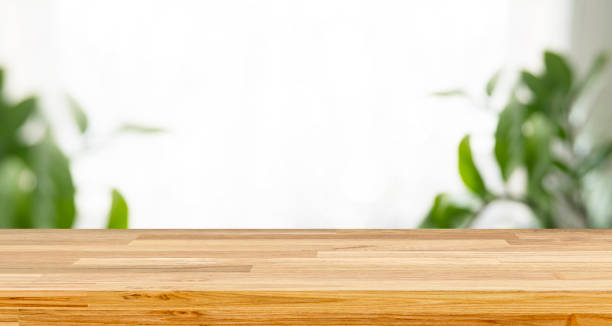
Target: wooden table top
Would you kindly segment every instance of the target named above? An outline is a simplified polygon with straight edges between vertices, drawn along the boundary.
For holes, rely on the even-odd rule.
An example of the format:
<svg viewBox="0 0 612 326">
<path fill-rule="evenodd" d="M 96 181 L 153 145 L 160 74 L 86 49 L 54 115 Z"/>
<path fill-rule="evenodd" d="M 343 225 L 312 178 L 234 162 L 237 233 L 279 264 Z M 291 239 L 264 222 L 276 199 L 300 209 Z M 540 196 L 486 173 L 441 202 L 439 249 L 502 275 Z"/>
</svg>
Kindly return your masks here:
<svg viewBox="0 0 612 326">
<path fill-rule="evenodd" d="M 612 231 L 600 230 L 0 230 L 0 325 L 329 325 L 612 325 Z"/>
<path fill-rule="evenodd" d="M 136 289 L 159 290 L 395 290 L 612 290 L 612 231 L 522 230 L 0 230 L 0 290 L 129 290 Z"/>
</svg>

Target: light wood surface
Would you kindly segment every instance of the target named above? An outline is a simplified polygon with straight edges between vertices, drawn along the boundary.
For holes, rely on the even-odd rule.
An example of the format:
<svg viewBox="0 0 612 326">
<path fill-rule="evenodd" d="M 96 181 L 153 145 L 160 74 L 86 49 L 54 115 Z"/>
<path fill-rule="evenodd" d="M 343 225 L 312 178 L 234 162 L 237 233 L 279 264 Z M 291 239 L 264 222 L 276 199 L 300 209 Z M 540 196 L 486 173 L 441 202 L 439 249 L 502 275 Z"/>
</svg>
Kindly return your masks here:
<svg viewBox="0 0 612 326">
<path fill-rule="evenodd" d="M 592 230 L 0 230 L 0 325 L 372 325 L 612 325 L 612 231 Z"/>
</svg>

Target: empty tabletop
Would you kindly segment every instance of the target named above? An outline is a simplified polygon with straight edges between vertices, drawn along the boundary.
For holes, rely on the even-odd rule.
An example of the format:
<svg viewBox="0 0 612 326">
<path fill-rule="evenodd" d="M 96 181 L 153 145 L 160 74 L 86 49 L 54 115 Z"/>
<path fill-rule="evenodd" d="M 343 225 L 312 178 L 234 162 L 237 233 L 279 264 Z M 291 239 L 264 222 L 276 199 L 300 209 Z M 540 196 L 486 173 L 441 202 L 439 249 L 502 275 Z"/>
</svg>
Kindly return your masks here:
<svg viewBox="0 0 612 326">
<path fill-rule="evenodd" d="M 612 325 L 612 231 L 595 230 L 0 230 L 0 325 L 403 325 Z"/>
</svg>

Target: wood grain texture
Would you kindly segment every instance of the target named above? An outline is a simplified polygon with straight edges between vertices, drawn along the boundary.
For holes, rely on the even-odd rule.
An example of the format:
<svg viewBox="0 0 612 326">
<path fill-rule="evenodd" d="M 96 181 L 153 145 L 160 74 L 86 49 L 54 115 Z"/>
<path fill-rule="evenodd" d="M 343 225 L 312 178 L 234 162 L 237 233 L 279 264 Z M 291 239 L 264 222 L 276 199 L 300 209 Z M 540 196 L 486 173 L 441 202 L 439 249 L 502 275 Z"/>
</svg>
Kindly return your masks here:
<svg viewBox="0 0 612 326">
<path fill-rule="evenodd" d="M 612 325 L 612 231 L 598 230 L 0 230 L 0 325 L 345 325 L 574 325 Z"/>
</svg>

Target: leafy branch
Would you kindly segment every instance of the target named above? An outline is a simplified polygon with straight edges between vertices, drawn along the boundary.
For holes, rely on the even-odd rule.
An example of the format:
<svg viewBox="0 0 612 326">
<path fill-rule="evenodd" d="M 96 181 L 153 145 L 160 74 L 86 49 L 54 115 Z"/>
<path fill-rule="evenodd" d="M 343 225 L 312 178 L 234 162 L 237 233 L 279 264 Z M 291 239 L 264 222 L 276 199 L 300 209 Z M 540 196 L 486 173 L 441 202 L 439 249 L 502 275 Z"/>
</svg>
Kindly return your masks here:
<svg viewBox="0 0 612 326">
<path fill-rule="evenodd" d="M 495 133 L 495 145 L 493 151 L 502 182 L 507 185 L 514 172 L 520 169 L 526 172 L 526 181 L 521 196 L 495 193 L 488 188 L 472 158 L 469 134 L 461 140 L 458 150 L 458 171 L 463 183 L 476 200 L 476 205 L 466 205 L 447 194 L 437 194 L 431 208 L 420 226 L 424 228 L 455 228 L 472 226 L 487 206 L 498 200 L 519 202 L 530 209 L 541 227 L 554 228 L 568 226 L 590 227 L 591 213 L 584 197 L 584 182 L 587 175 L 605 166 L 612 155 L 612 142 L 592 147 L 585 153 L 577 149 L 577 140 L 585 126 L 574 122 L 570 118 L 576 102 L 590 90 L 606 66 L 607 57 L 603 54 L 596 57 L 586 75 L 578 80 L 568 61 L 561 55 L 547 50 L 543 55 L 544 69 L 540 74 L 521 70 L 518 80 L 510 92 L 508 102 L 498 115 L 497 127 Z M 485 87 L 485 93 L 488 98 L 493 97 L 500 75 L 499 71 L 490 78 Z M 466 96 L 466 92 L 458 90 L 436 93 L 441 96 Z"/>
<path fill-rule="evenodd" d="M 70 159 L 56 142 L 51 124 L 40 109 L 38 99 L 33 96 L 13 103 L 3 91 L 4 79 L 4 72 L 0 67 L 0 228 L 70 228 L 74 226 L 77 210 L 75 202 L 76 188 L 73 181 Z M 114 189 L 111 192 L 112 201 L 107 224 L 107 228 L 128 228 L 128 209 L 127 202 L 118 190 Z M 90 132 L 90 123 L 84 110 L 74 98 L 68 97 L 68 104 L 81 137 L 87 138 Z M 126 124 L 117 132 L 142 132 L 146 133 L 159 132 L 162 129 Z M 41 131 L 37 137 L 28 137 L 27 128 Z"/>
</svg>

